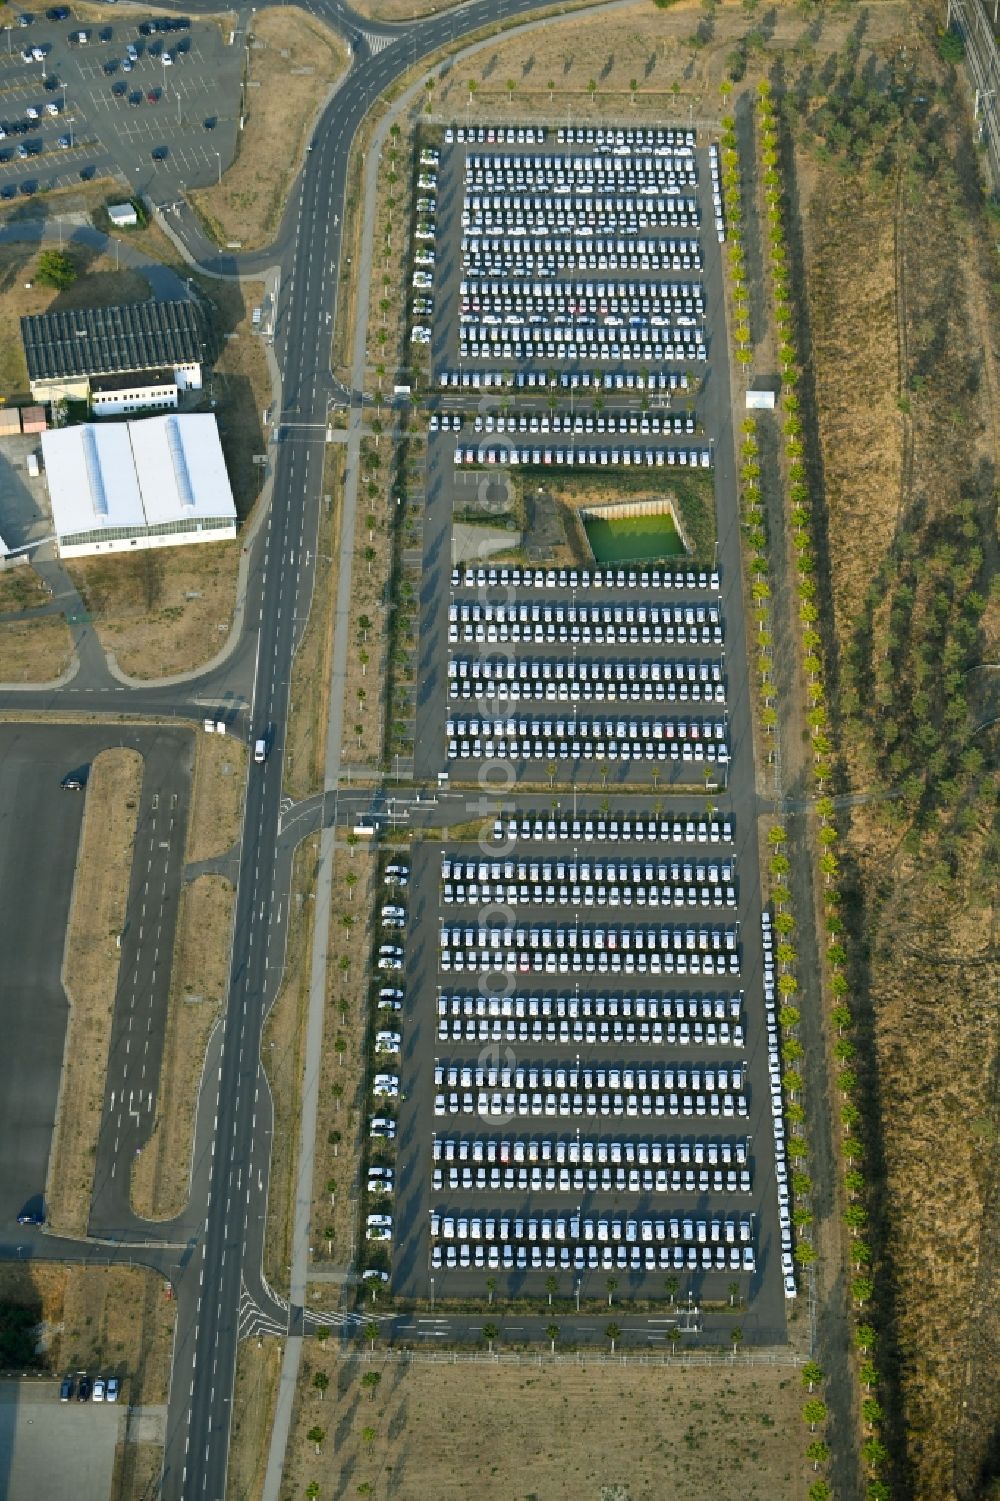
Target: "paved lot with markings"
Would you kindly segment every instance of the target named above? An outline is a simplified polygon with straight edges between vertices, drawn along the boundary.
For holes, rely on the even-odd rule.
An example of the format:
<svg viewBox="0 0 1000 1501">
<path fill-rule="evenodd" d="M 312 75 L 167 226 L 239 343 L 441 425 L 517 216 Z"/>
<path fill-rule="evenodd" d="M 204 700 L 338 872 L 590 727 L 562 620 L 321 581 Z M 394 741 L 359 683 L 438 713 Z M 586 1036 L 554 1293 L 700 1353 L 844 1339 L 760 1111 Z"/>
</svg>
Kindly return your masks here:
<svg viewBox="0 0 1000 1501">
<path fill-rule="evenodd" d="M 370 1181 L 370 1256 L 376 1262 L 390 1244 L 393 1286 L 404 1295 L 480 1298 L 491 1277 L 510 1292 L 542 1295 L 550 1282 L 591 1299 L 613 1291 L 663 1299 L 671 1288 L 725 1305 L 733 1283 L 746 1303 L 747 1338 L 780 1339 L 784 1328 L 784 1283 L 766 1009 L 755 800 L 735 498 L 716 157 L 683 131 L 632 140 L 445 143 L 421 159 L 414 317 L 442 395 L 428 438 L 414 768 L 420 779 L 468 789 L 468 818 L 483 823 L 478 841 L 417 844 L 406 887 L 387 887 L 379 953 L 400 958 L 379 980 L 404 992 L 399 1014 L 380 1012 L 371 1112 L 396 1121 L 394 1141 L 374 1137 L 372 1162 L 396 1172 L 388 1196 Z M 552 464 L 593 469 L 614 493 L 613 467 L 713 462 L 721 547 L 713 557 L 651 564 L 547 567 L 544 559 L 464 564 L 452 554 L 452 509 L 471 484 L 497 487 L 512 467 Z M 648 265 L 629 265 L 640 232 Z"/>
<path fill-rule="evenodd" d="M 139 28 L 151 24 L 140 16 L 117 16 L 105 25 L 86 25 L 87 43 L 79 43 L 80 23 L 71 17 L 56 23 L 38 11 L 27 26 L 6 28 L 7 47 L 0 46 L 0 115 L 6 135 L 0 143 L 0 197 L 11 199 L 105 175 L 124 177 L 130 189 L 166 202 L 183 188 L 210 183 L 232 158 L 237 135 L 243 55 L 242 34 L 222 33 L 216 24 L 193 19 L 187 29 L 144 35 Z M 41 58 L 23 56 L 34 48 L 44 53 Z"/>
</svg>

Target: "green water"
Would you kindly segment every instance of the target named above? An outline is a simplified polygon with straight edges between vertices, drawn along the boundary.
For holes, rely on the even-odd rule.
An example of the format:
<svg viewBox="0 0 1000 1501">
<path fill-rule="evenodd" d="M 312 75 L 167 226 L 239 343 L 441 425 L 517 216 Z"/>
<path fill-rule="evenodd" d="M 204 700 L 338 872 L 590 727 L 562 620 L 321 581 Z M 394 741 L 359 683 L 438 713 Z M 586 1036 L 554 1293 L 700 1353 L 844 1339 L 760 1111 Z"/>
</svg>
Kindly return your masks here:
<svg viewBox="0 0 1000 1501">
<path fill-rule="evenodd" d="M 685 555 L 685 548 L 670 514 L 636 516 L 611 520 L 591 518 L 583 522 L 595 560 L 599 563 L 655 560 Z"/>
</svg>

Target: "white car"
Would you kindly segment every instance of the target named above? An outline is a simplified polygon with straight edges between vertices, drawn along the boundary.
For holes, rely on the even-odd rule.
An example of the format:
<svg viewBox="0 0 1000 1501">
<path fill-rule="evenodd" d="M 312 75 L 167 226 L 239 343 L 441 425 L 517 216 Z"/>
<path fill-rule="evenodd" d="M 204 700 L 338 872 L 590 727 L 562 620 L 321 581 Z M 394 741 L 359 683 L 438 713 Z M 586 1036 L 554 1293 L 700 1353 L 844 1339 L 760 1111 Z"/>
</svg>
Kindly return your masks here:
<svg viewBox="0 0 1000 1501">
<path fill-rule="evenodd" d="M 93 1385 L 92 1400 L 95 1403 L 104 1403 L 106 1395 L 106 1384 L 103 1378 L 96 1378 Z"/>
</svg>

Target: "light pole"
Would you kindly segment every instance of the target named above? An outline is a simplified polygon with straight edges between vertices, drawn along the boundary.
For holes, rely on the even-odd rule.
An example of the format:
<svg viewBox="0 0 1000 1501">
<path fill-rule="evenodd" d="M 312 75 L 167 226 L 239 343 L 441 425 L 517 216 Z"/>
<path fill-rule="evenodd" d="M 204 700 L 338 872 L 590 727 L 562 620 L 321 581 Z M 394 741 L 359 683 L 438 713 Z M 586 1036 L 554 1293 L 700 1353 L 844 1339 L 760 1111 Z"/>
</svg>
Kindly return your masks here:
<svg viewBox="0 0 1000 1501">
<path fill-rule="evenodd" d="M 221 152 L 217 151 L 215 153 L 217 157 L 218 169 L 218 185 L 221 186 L 222 169 L 221 166 Z"/>
</svg>

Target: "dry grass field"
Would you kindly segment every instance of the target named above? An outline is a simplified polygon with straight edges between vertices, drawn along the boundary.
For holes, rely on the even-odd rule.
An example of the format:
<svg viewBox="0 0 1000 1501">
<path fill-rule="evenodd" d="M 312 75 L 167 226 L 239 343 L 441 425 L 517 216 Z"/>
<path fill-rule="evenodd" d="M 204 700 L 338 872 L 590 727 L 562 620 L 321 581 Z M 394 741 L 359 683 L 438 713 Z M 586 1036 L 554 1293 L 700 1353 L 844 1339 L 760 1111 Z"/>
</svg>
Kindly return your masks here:
<svg viewBox="0 0 1000 1501">
<path fill-rule="evenodd" d="M 283 211 L 291 177 L 298 168 L 315 113 L 332 85 L 346 72 L 347 55 L 342 43 L 326 26 L 296 8 L 282 7 L 259 12 L 253 19 L 249 61 L 249 85 L 246 92 L 246 124 L 238 142 L 238 155 L 219 183 L 188 194 L 220 244 L 240 242 L 245 249 L 268 244 L 272 238 Z"/>
<path fill-rule="evenodd" d="M 232 922 L 236 891 L 223 877 L 204 875 L 182 888 L 175 939 L 166 1029 L 157 1100 L 151 1137 L 132 1165 L 131 1199 L 134 1212 L 149 1220 L 170 1219 L 182 1211 L 188 1195 L 195 1117 L 209 1039 L 222 1010 L 228 985 Z"/>
<path fill-rule="evenodd" d="M 51 590 L 27 562 L 0 569 L 0 616 L 46 605 L 51 600 Z"/>
<path fill-rule="evenodd" d="M 46 1194 L 49 1224 L 60 1234 L 82 1237 L 87 1232 L 98 1138 L 100 1129 L 111 1027 L 120 956 L 116 941 L 124 922 L 143 769 L 142 757 L 136 752 L 120 749 L 101 752 L 93 761 L 87 787 L 84 820 L 64 962 L 64 982 L 70 1006 L 64 1060 Z"/>
<path fill-rule="evenodd" d="M 116 271 L 114 256 L 98 254 L 90 248 L 78 245 L 64 247 L 78 269 L 77 280 L 65 291 L 59 292 L 36 281 L 35 276 L 40 252 L 30 245 L 0 245 L 0 391 L 10 403 L 15 398 L 30 399 L 27 372 L 19 330 L 19 318 L 47 312 L 142 301 L 150 297 L 149 283 L 139 273 L 125 268 Z"/>
<path fill-rule="evenodd" d="M 32 621 L 18 622 L 0 622 L 0 678 L 9 683 L 46 682 L 58 677 L 68 668 L 73 656 L 73 640 L 69 629 L 62 616 L 53 616 Z"/>
<path fill-rule="evenodd" d="M 479 1501 L 601 1501 L 611 1486 L 632 1501 L 654 1501 L 683 1496 L 686 1501 L 796 1501 L 806 1490 L 805 1464 L 788 1442 L 788 1431 L 801 1426 L 802 1389 L 797 1371 L 789 1368 L 647 1368 L 613 1365 L 570 1366 L 545 1362 L 506 1365 L 407 1361 L 344 1359 L 312 1340 L 306 1347 L 282 1496 L 300 1497 L 313 1479 L 330 1501 L 367 1494 L 379 1501 L 473 1498 Z M 312 1385 L 315 1370 L 325 1370 L 331 1383 L 324 1397 Z M 361 1386 L 367 1370 L 378 1371 L 382 1379 L 373 1393 Z M 316 1426 L 326 1433 L 319 1454 L 305 1436 Z"/>
<path fill-rule="evenodd" d="M 282 1354 L 281 1343 L 273 1338 L 260 1341 L 246 1340 L 239 1343 L 233 1396 L 231 1435 L 225 1501 L 259 1501 L 265 1475 L 269 1440 L 277 1396 Z"/>
<path fill-rule="evenodd" d="M 315 870 L 319 846 L 318 836 L 310 836 L 298 847 L 294 862 L 282 986 L 265 1022 L 261 1055 L 270 1088 L 274 1112 L 265 1251 L 265 1274 L 274 1290 L 287 1293 L 291 1248 L 292 1218 L 299 1129 L 305 1022 L 307 1012 L 314 905 Z"/>
<path fill-rule="evenodd" d="M 846 815 L 845 875 L 856 957 L 851 978 L 863 1049 L 860 1069 L 873 1110 L 874 1234 L 879 1265 L 880 1392 L 896 1454 L 898 1493 L 926 1501 L 979 1495 L 1000 1399 L 994 1352 L 1000 1337 L 995 1287 L 1000 1263 L 996 1232 L 998 1015 L 996 731 L 976 731 L 982 715 L 970 668 L 998 657 L 994 466 L 1000 438 L 996 357 L 1000 336 L 993 231 L 983 218 L 963 88 L 934 46 L 936 15 L 917 7 L 893 45 L 861 45 L 790 80 L 799 216 L 803 234 L 822 476 L 821 545 L 827 553 L 834 627 L 827 645 L 839 671 L 840 740 L 847 792 L 893 791 L 892 799 L 862 802 Z"/>
<path fill-rule="evenodd" d="M 119 1373 L 123 1380 L 123 1400 L 133 1404 L 162 1404 L 167 1398 L 176 1304 L 165 1297 L 163 1279 L 145 1268 L 91 1267 L 37 1261 L 30 1263 L 0 1263 L 0 1307 L 29 1308 L 42 1331 L 42 1349 L 35 1361 L 36 1367 L 56 1374 L 83 1368 Z"/>
<path fill-rule="evenodd" d="M 641 2 L 605 14 L 547 19 L 541 27 L 497 42 L 450 68 L 434 98 L 435 112 L 443 118 L 516 122 L 536 115 L 558 121 L 571 112 L 574 123 L 611 117 L 625 121 L 713 119 L 721 113 L 720 85 L 738 56 L 743 58 L 747 80 L 762 76 L 780 54 L 791 62 L 797 51 L 810 50 L 819 58 L 842 45 L 857 20 L 856 6 L 823 7 L 822 12 L 791 5 L 761 7 L 731 3 L 701 5 L 684 0 L 660 10 Z M 900 9 L 894 4 L 866 6 L 866 38 L 886 36 L 899 26 Z"/>
<path fill-rule="evenodd" d="M 206 860 L 226 853 L 239 837 L 246 780 L 248 746 L 232 735 L 218 736 L 201 733 L 198 738 L 185 855 L 188 863 Z"/>
<path fill-rule="evenodd" d="M 231 626 L 235 601 L 239 541 L 231 541 L 70 560 L 65 565 L 82 597 L 105 649 L 113 653 L 121 670 L 136 677 L 155 678 L 193 669 L 211 658 L 223 644 Z"/>
<path fill-rule="evenodd" d="M 339 848 L 335 855 L 328 964 L 329 1004 L 325 1014 L 317 1125 L 317 1146 L 311 1221 L 316 1262 L 331 1262 L 342 1269 L 352 1263 L 355 1246 L 357 1202 L 355 1187 L 360 1173 L 364 1126 L 369 955 L 376 862 L 374 852 L 361 845 L 353 849 Z M 339 1307 L 341 1289 L 335 1284 L 317 1284 L 310 1297 L 311 1306 Z"/>
<path fill-rule="evenodd" d="M 338 448 L 327 448 L 324 476 L 324 496 L 317 539 L 317 557 L 309 619 L 294 658 L 284 765 L 286 790 L 296 801 L 323 789 L 336 597 L 341 509 L 343 458 Z"/>
</svg>

